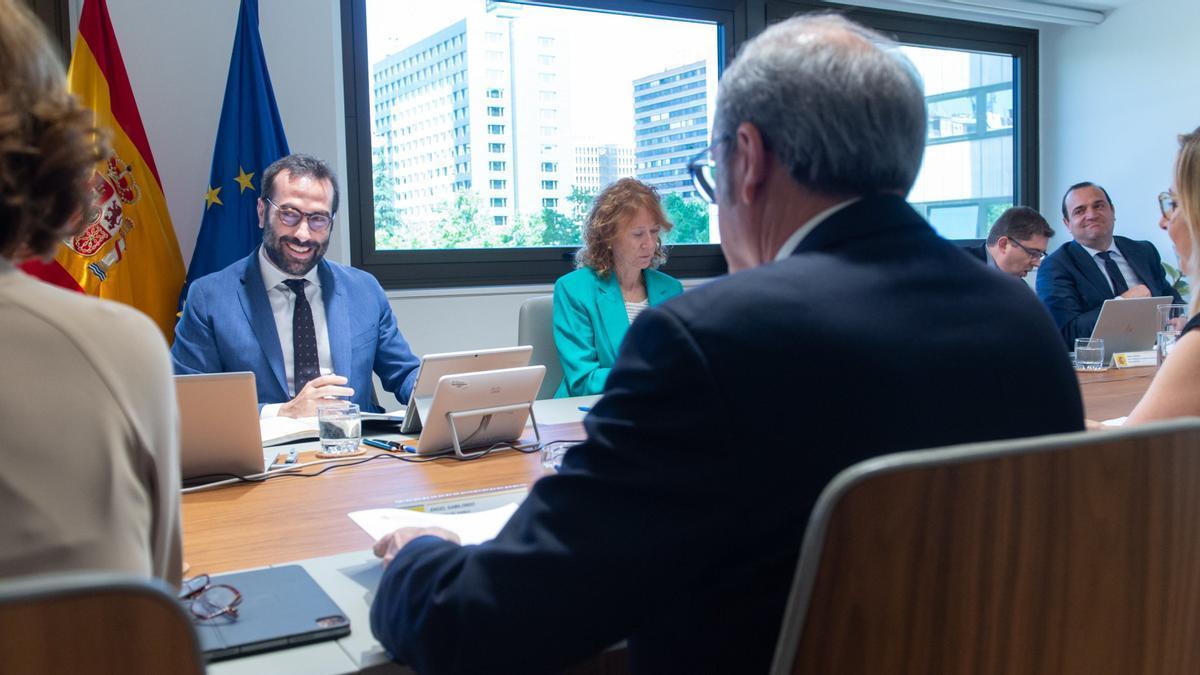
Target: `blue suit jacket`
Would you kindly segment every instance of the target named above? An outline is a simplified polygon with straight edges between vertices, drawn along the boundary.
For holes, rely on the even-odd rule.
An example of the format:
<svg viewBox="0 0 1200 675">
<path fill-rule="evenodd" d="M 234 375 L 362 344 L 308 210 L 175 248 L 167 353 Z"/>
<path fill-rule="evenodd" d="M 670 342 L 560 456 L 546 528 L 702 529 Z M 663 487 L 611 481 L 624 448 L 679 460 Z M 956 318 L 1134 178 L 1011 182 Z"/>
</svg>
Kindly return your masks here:
<svg viewBox="0 0 1200 675">
<path fill-rule="evenodd" d="M 617 278 L 614 273 L 601 278 L 594 270 L 585 267 L 564 275 L 556 281 L 553 297 L 554 307 L 553 316 L 554 338 L 565 375 L 555 397 L 591 395 L 601 393 L 630 323 Z M 683 292 L 679 281 L 657 270 L 648 269 L 643 272 L 649 304 L 653 307 Z"/>
<path fill-rule="evenodd" d="M 1076 242 L 1072 241 L 1064 244 L 1044 259 L 1038 270 L 1036 284 L 1037 295 L 1047 307 L 1069 348 L 1073 348 L 1075 338 L 1090 337 L 1104 301 L 1115 297 L 1108 280 L 1086 250 Z M 1134 240 L 1116 235 L 1113 239 L 1118 249 L 1153 296 L 1171 296 L 1174 303 L 1183 303 L 1180 295 L 1168 283 L 1159 253 L 1151 242 Z"/>
<path fill-rule="evenodd" d="M 257 248 L 250 255 L 224 269 L 196 280 L 189 289 L 184 310 L 178 323 L 171 353 L 176 374 L 252 371 L 255 375 L 259 405 L 291 401 L 280 341 L 261 274 Z M 380 412 L 371 377 L 372 371 L 379 374 L 384 388 L 404 403 L 411 393 L 419 363 L 399 331 L 386 296 L 376 279 L 363 271 L 322 260 L 318 265 L 334 374 L 345 376 L 355 393 L 352 399 L 365 412 Z"/>
<path fill-rule="evenodd" d="M 829 479 L 852 463 L 886 452 L 1083 429 L 1080 387 L 1047 312 L 1022 282 L 989 270 L 937 235 L 899 196 L 874 196 L 844 207 L 810 232 L 790 258 L 710 282 L 643 312 L 629 329 L 602 398 L 585 419 L 586 441 L 568 451 L 560 473 L 541 478 L 495 540 L 471 547 L 422 536 L 406 546 L 384 572 L 371 611 L 371 629 L 390 652 L 422 673 L 555 671 L 626 638 L 635 673 L 762 673 L 768 670 L 810 509 Z"/>
</svg>

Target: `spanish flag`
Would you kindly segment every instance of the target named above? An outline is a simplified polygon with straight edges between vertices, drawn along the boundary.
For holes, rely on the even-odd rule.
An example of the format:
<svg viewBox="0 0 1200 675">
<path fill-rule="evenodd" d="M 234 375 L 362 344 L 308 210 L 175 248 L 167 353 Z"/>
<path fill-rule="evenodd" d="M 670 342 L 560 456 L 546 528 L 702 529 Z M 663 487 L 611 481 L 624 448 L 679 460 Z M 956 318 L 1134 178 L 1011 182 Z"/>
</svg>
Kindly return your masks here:
<svg viewBox="0 0 1200 675">
<path fill-rule="evenodd" d="M 159 325 L 169 343 L 173 338 L 178 296 L 184 279 L 183 263 L 159 177 L 126 72 L 104 0 L 84 0 L 78 35 L 68 73 L 68 88 L 94 111 L 96 126 L 110 131 L 113 154 L 99 162 L 91 179 L 92 205 L 84 214 L 84 230 L 61 246 L 55 261 L 84 293 L 129 304 L 148 314 Z M 61 286 L 66 277 L 53 269 L 41 277 L 57 278 Z"/>
</svg>

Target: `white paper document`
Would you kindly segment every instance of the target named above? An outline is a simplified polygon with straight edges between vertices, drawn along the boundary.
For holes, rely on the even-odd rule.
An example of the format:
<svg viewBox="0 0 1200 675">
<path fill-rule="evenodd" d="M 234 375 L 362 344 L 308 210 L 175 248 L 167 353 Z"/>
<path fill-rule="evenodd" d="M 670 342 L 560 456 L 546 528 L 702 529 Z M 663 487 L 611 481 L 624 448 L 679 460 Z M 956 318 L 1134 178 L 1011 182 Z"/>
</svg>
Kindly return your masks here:
<svg viewBox="0 0 1200 675">
<path fill-rule="evenodd" d="M 515 512 L 518 506 L 514 503 L 488 510 L 470 513 L 444 514 L 433 514 L 405 509 L 387 508 L 358 511 L 349 513 L 349 517 L 373 538 L 377 540 L 401 527 L 440 527 L 457 534 L 464 545 L 481 543 L 494 538 Z"/>
</svg>

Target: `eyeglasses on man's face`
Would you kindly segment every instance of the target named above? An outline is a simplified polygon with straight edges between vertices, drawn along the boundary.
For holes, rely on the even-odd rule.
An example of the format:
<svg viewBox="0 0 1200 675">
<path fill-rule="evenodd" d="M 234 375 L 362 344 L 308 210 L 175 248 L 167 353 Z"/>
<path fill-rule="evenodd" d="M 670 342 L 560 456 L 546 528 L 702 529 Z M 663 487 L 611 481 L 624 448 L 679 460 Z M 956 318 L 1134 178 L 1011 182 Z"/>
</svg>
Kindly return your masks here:
<svg viewBox="0 0 1200 675">
<path fill-rule="evenodd" d="M 692 179 L 693 184 L 701 195 L 710 203 L 716 203 L 716 164 L 713 158 L 713 151 L 722 143 L 728 140 L 729 136 L 722 136 L 716 140 L 705 149 L 690 160 L 687 167 Z"/>
<path fill-rule="evenodd" d="M 1022 244 L 1012 237 L 1008 237 L 1008 241 L 1017 247 L 1033 259 L 1036 260 L 1040 260 L 1047 255 L 1046 251 L 1039 249 L 1028 247 Z"/>
<path fill-rule="evenodd" d="M 200 620 L 210 620 L 226 614 L 235 620 L 239 617 L 237 608 L 242 601 L 242 596 L 238 590 L 226 584 L 212 584 L 209 575 L 203 574 L 183 581 L 177 598 L 186 603 L 193 616 Z"/>
<path fill-rule="evenodd" d="M 1169 191 L 1159 193 L 1157 198 L 1160 210 L 1164 218 L 1170 218 L 1178 206 L 1178 203 L 1173 195 Z"/>
<path fill-rule="evenodd" d="M 275 208 L 280 222 L 287 227 L 297 227 L 303 219 L 307 219 L 309 229 L 316 232 L 322 232 L 328 229 L 332 221 L 332 217 L 326 213 L 320 212 L 306 213 L 288 206 L 281 206 L 272 201 L 268 196 L 262 198 Z"/>
</svg>

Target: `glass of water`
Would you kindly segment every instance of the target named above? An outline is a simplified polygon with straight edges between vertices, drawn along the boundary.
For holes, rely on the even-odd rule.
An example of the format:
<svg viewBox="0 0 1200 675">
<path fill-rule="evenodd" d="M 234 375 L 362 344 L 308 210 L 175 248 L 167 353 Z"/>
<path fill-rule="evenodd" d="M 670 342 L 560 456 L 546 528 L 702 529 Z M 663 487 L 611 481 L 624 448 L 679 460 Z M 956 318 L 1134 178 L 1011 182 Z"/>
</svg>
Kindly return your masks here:
<svg viewBox="0 0 1200 675">
<path fill-rule="evenodd" d="M 1180 335 L 1180 331 L 1170 330 L 1162 330 L 1157 333 L 1156 340 L 1157 363 L 1160 367 L 1173 348 Z"/>
<path fill-rule="evenodd" d="M 346 401 L 339 401 L 318 406 L 319 437 L 323 453 L 327 455 L 352 454 L 357 453 L 362 437 L 362 429 L 359 405 Z"/>
<path fill-rule="evenodd" d="M 1077 338 L 1075 342 L 1075 365 L 1077 370 L 1102 370 L 1105 366 L 1105 350 L 1103 338 Z"/>
</svg>

